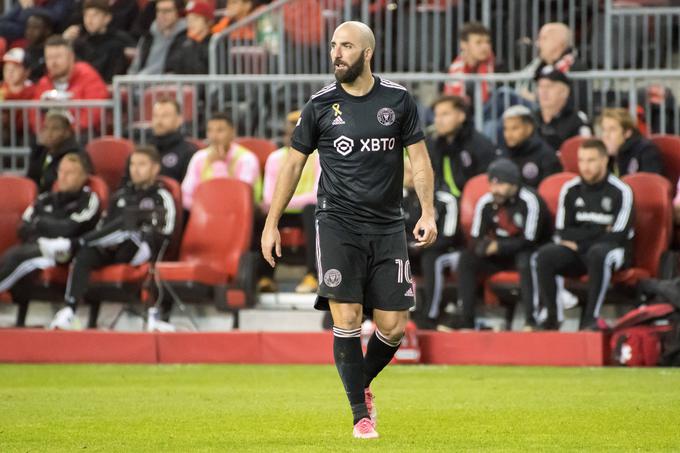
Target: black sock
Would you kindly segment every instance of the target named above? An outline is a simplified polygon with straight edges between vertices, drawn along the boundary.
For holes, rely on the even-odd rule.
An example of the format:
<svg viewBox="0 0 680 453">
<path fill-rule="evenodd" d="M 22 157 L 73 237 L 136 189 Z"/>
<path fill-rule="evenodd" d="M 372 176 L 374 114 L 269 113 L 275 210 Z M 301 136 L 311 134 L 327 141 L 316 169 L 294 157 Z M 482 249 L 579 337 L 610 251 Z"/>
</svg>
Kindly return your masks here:
<svg viewBox="0 0 680 453">
<path fill-rule="evenodd" d="M 376 328 L 368 343 L 366 355 L 364 361 L 364 375 L 365 373 L 364 387 L 367 389 L 372 381 L 393 358 L 401 343 L 401 339 L 395 342 L 389 340 L 382 335 L 377 328 Z"/>
<path fill-rule="evenodd" d="M 359 328 L 353 330 L 343 329 L 333 326 L 334 342 L 333 346 L 335 363 L 349 400 L 353 415 L 355 424 L 360 420 L 369 416 L 365 403 L 365 399 L 363 383 L 364 371 L 364 361 L 360 337 L 361 329 Z"/>
</svg>

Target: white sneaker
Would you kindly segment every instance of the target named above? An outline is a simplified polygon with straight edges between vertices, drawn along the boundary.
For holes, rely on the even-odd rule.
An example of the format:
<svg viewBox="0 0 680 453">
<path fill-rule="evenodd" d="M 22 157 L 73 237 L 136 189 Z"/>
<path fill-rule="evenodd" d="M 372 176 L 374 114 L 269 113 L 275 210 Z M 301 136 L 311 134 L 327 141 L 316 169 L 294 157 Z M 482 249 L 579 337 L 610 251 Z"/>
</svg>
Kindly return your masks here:
<svg viewBox="0 0 680 453">
<path fill-rule="evenodd" d="M 65 263 L 71 258 L 71 240 L 62 237 L 56 238 L 42 238 L 42 237 L 37 240 L 38 245 L 43 256 L 54 260 L 58 263 Z"/>
<path fill-rule="evenodd" d="M 73 310 L 69 305 L 59 310 L 55 315 L 52 321 L 49 326 L 49 329 L 54 330 L 83 330 L 79 318 L 75 314 Z"/>
<path fill-rule="evenodd" d="M 563 288 L 558 291 L 557 297 L 559 302 L 565 310 L 569 310 L 577 306 L 578 302 L 578 298 L 571 292 Z"/>
<path fill-rule="evenodd" d="M 158 318 L 158 309 L 155 307 L 150 307 L 148 311 L 147 324 L 147 332 L 176 332 L 176 327 L 168 322 L 163 321 Z"/>
</svg>

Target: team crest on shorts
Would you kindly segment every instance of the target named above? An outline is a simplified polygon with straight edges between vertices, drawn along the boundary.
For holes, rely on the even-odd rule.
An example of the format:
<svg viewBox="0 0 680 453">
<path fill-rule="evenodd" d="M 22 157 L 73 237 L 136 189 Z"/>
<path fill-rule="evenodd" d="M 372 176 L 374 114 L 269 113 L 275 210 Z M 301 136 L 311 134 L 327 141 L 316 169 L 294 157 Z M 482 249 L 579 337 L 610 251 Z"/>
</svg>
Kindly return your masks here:
<svg viewBox="0 0 680 453">
<path fill-rule="evenodd" d="M 390 108 L 381 108 L 377 113 L 377 118 L 378 122 L 384 126 L 389 126 L 393 124 L 395 120 L 395 112 Z"/>
<path fill-rule="evenodd" d="M 341 272 L 336 269 L 330 269 L 324 273 L 324 284 L 331 288 L 338 287 L 342 280 Z"/>
</svg>

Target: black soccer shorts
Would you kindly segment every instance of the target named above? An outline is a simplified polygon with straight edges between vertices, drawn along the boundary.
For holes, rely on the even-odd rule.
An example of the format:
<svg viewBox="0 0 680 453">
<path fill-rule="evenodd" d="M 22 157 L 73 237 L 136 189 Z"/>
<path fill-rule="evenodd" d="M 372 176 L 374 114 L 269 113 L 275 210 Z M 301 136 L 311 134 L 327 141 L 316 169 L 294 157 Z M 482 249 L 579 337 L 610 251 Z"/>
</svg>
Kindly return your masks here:
<svg viewBox="0 0 680 453">
<path fill-rule="evenodd" d="M 366 311 L 377 309 L 388 311 L 401 311 L 411 309 L 415 302 L 405 231 L 383 235 L 351 233 L 338 225 L 316 220 L 316 252 L 319 286 L 315 308 L 321 310 L 329 310 L 329 300 L 346 303 L 361 303 Z"/>
</svg>

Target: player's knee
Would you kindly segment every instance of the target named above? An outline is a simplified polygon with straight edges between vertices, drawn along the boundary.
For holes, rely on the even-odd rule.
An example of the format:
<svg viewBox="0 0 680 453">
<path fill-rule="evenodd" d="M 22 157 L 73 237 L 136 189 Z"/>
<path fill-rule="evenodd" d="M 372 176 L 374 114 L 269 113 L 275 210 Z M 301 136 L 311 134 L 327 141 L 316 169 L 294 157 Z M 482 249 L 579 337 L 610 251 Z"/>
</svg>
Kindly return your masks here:
<svg viewBox="0 0 680 453">
<path fill-rule="evenodd" d="M 409 319 L 406 316 L 402 317 L 396 317 L 393 319 L 386 320 L 382 320 L 377 324 L 377 328 L 380 332 L 382 336 L 390 341 L 399 341 L 403 337 L 407 321 Z"/>
<path fill-rule="evenodd" d="M 336 305 L 332 311 L 333 322 L 336 327 L 347 329 L 355 329 L 361 327 L 362 317 L 361 305 L 358 309 L 349 304 L 334 304 Z"/>
</svg>

